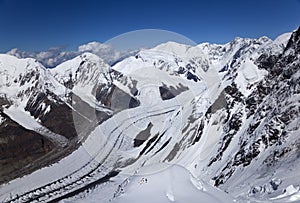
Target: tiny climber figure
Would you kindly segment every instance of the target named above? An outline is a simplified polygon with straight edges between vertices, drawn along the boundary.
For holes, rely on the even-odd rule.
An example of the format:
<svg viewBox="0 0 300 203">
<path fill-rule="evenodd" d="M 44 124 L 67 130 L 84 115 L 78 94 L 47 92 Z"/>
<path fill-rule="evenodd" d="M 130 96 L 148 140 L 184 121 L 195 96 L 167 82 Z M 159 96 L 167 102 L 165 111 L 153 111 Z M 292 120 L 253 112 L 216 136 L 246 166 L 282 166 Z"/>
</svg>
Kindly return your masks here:
<svg viewBox="0 0 300 203">
<path fill-rule="evenodd" d="M 141 185 L 145 183 L 147 183 L 147 178 L 143 178 L 139 181 L 140 185 Z"/>
<path fill-rule="evenodd" d="M 144 182 L 144 178 L 142 178 L 139 183 L 140 183 L 141 186 Z"/>
</svg>

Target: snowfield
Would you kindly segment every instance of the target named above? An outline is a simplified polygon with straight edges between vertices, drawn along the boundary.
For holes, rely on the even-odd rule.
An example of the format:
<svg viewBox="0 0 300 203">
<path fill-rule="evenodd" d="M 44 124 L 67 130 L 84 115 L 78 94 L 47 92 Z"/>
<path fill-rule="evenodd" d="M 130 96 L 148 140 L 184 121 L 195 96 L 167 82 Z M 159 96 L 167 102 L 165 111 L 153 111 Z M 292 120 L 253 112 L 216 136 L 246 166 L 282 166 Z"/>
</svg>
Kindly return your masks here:
<svg viewBox="0 0 300 203">
<path fill-rule="evenodd" d="M 119 196 L 112 201 L 114 203 L 141 203 L 139 202 L 151 203 L 155 202 L 160 203 L 174 202 L 183 203 L 189 202 L 190 203 L 229 203 L 234 202 L 229 195 L 209 185 L 204 185 L 201 181 L 196 179 L 190 174 L 188 170 L 180 166 L 175 165 L 171 166 L 166 166 L 156 165 L 154 168 L 162 167 L 166 169 L 153 174 L 153 169 L 150 165 L 146 169 L 142 168 L 139 172 L 132 177 L 129 178 L 126 188 L 121 188 Z"/>
</svg>

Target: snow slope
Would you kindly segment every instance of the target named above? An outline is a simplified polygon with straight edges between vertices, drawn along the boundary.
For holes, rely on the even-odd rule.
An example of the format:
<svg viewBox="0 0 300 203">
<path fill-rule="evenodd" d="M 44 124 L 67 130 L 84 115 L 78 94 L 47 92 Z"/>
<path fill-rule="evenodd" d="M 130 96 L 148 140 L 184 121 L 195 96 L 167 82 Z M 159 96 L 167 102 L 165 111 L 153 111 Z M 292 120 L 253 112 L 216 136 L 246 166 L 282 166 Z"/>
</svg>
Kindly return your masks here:
<svg viewBox="0 0 300 203">
<path fill-rule="evenodd" d="M 52 74 L 60 83 L 65 85 L 67 88 L 71 89 L 73 93 L 77 95 L 86 102 L 92 107 L 95 108 L 96 99 L 93 90 L 98 84 L 106 84 L 110 81 L 110 77 L 108 73 L 110 69 L 110 66 L 97 56 L 93 54 L 89 53 L 84 53 L 78 56 L 71 60 L 65 62 L 50 70 Z"/>
<path fill-rule="evenodd" d="M 128 179 L 128 182 L 126 188 L 121 188 L 119 196 L 112 201 L 118 203 L 137 203 L 141 202 L 150 203 L 155 202 L 159 203 L 172 202 L 184 203 L 188 202 L 193 203 L 227 203 L 234 202 L 228 195 L 217 189 L 211 186 L 202 183 L 191 175 L 188 170 L 180 166 L 173 165 L 175 166 L 159 166 L 167 169 L 156 173 L 150 173 L 154 170 L 149 166 L 145 169 L 143 168 L 136 174 Z"/>
</svg>

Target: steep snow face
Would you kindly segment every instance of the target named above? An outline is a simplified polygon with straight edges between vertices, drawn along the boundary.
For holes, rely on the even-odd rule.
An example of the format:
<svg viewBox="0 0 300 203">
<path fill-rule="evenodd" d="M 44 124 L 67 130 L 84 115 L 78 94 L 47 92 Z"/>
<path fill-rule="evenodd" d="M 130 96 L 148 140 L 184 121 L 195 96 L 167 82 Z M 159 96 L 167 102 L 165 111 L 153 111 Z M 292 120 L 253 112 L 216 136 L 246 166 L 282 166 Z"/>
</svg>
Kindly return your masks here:
<svg viewBox="0 0 300 203">
<path fill-rule="evenodd" d="M 90 105 L 91 107 L 95 107 L 97 102 L 96 99 L 95 89 L 100 85 L 108 85 L 111 81 L 111 77 L 109 73 L 110 70 L 110 66 L 97 56 L 93 54 L 89 53 L 85 53 L 75 58 L 65 62 L 50 70 L 54 76 L 60 83 L 64 85 L 74 93 Z"/>
<path fill-rule="evenodd" d="M 233 69 L 235 67 L 239 66 L 245 59 L 249 59 L 255 61 L 261 54 L 276 55 L 282 52 L 286 45 L 292 33 L 285 33 L 276 38 L 274 41 L 266 37 L 263 37 L 256 39 L 241 38 L 237 37 L 233 41 L 223 45 L 221 44 L 211 44 L 207 43 L 199 44 L 198 46 L 203 52 L 207 54 L 212 64 L 215 64 L 215 67 L 221 72 L 225 72 L 229 69 Z"/>
<path fill-rule="evenodd" d="M 41 81 L 45 73 L 45 69 L 33 59 L 18 59 L 12 56 L 5 55 L 1 54 L 0 57 L 0 68 L 1 78 L 0 82 L 1 88 L 1 93 L 7 95 L 5 96 L 16 100 L 20 99 L 22 100 L 27 98 L 27 100 L 31 93 L 30 89 L 31 90 L 36 86 L 40 85 Z"/>
<path fill-rule="evenodd" d="M 278 36 L 273 42 L 267 43 L 262 47 L 262 52 L 263 50 L 264 49 L 270 52 L 268 53 L 270 54 L 275 53 L 282 52 L 282 51 L 286 46 L 290 38 L 291 38 L 292 32 L 288 32 L 290 33 L 284 33 Z"/>
<path fill-rule="evenodd" d="M 68 83 L 72 83 L 75 85 L 80 85 L 82 86 L 90 84 L 97 84 L 97 82 L 108 82 L 104 79 L 109 70 L 110 66 L 97 56 L 93 54 L 89 53 L 83 53 L 81 55 L 63 63 L 52 69 L 50 69 L 51 72 L 55 77 L 58 81 L 64 84 Z M 99 74 L 103 74 L 103 76 L 99 78 Z M 103 79 L 102 81 L 98 81 L 99 79 Z"/>
<path fill-rule="evenodd" d="M 278 54 L 284 49 L 277 50 L 277 44 L 275 49 L 272 45 L 274 44 L 272 40 L 266 37 L 262 37 L 258 39 L 245 39 L 237 37 L 233 41 L 223 45 L 212 44 L 204 43 L 197 46 L 200 49 L 208 56 L 210 64 L 218 72 L 220 79 L 221 77 L 223 87 L 225 87 L 233 82 L 238 86 L 239 91 L 246 95 L 253 91 L 253 83 L 258 81 L 262 79 L 265 74 L 266 76 L 266 71 L 258 69 L 255 63 L 256 60 L 260 55 L 268 50 L 268 53 L 274 53 Z"/>
<path fill-rule="evenodd" d="M 22 102 L 26 104 L 27 101 L 32 94 L 37 90 L 41 92 L 46 91 L 46 89 L 50 90 L 58 95 L 63 95 L 65 92 L 65 87 L 59 84 L 53 77 L 49 72 L 50 71 L 46 69 L 39 63 L 34 59 L 19 59 L 15 57 L 1 54 L 0 57 L 0 71 L 1 81 L 0 79 L 1 94 L 5 95 L 8 99 L 12 99 L 19 104 Z"/>
<path fill-rule="evenodd" d="M 252 60 L 248 59 L 244 59 L 246 60 L 242 63 L 237 72 L 236 79 L 235 77 L 234 81 L 237 85 L 238 90 L 245 96 L 248 96 L 253 90 L 254 89 L 250 87 L 252 86 L 256 83 L 264 79 L 268 72 L 265 70 L 259 69 Z"/>
</svg>

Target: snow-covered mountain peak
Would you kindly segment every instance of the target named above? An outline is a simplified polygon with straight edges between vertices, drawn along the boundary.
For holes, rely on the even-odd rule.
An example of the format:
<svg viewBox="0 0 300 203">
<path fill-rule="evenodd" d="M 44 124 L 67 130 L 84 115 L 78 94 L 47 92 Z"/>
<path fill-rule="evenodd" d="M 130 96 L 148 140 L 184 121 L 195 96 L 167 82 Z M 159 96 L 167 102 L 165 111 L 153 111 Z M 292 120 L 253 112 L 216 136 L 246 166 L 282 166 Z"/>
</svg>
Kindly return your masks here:
<svg viewBox="0 0 300 203">
<path fill-rule="evenodd" d="M 170 42 L 163 43 L 159 45 L 155 46 L 157 47 L 152 48 L 152 50 L 156 50 L 163 51 L 176 54 L 179 55 L 184 55 L 187 51 L 188 49 L 192 47 L 193 46 L 177 43 L 178 42 L 168 41 Z"/>
<path fill-rule="evenodd" d="M 160 69 L 166 71 L 170 73 L 184 76 L 195 81 L 199 80 L 200 72 L 203 71 L 207 71 L 209 68 L 209 60 L 199 47 L 195 46 L 185 45 L 174 42 L 168 42 L 151 49 L 145 50 L 140 51 L 136 56 L 129 57 L 113 66 L 113 69 L 126 74 L 134 72 L 140 70 L 144 67 L 150 67 Z M 199 67 L 200 69 L 196 68 Z"/>
<path fill-rule="evenodd" d="M 273 44 L 278 44 L 282 46 L 286 46 L 289 39 L 291 38 L 292 32 L 287 32 L 289 33 L 284 33 L 280 35 L 273 41 L 275 43 Z"/>
<path fill-rule="evenodd" d="M 270 39 L 270 38 L 266 36 L 261 36 L 263 37 L 258 38 L 259 41 L 264 42 L 272 41 L 272 39 Z"/>
<path fill-rule="evenodd" d="M 261 45 L 257 51 L 257 54 L 255 58 L 256 58 L 262 54 L 273 55 L 277 55 L 281 53 L 283 53 L 282 52 L 286 46 L 290 38 L 292 33 L 285 33 L 280 35 L 274 40 L 272 40 L 270 39 L 266 41 Z"/>
<path fill-rule="evenodd" d="M 87 52 L 78 56 L 59 65 L 52 69 L 51 68 L 51 72 L 55 75 L 61 75 L 70 74 L 75 75 L 75 74 L 79 69 L 83 69 L 85 68 L 84 63 L 93 64 L 98 64 L 102 65 L 107 66 L 103 60 L 101 58 L 94 54 Z M 95 66 L 96 65 L 92 66 L 95 67 Z"/>
<path fill-rule="evenodd" d="M 91 82 L 96 82 L 93 80 L 96 80 L 101 73 L 105 74 L 110 71 L 110 66 L 104 62 L 101 58 L 94 54 L 90 53 L 87 52 L 80 55 L 68 61 L 64 62 L 56 67 L 50 70 L 51 72 L 57 80 L 63 84 L 70 83 L 73 85 L 77 83 L 85 84 Z"/>
<path fill-rule="evenodd" d="M 32 58 L 20 59 L 14 56 L 9 55 L 5 54 L 0 54 L 0 71 L 4 72 L 12 76 L 17 76 L 21 74 L 23 74 L 30 71 L 36 71 L 45 70 L 45 69 L 41 64 L 37 62 L 37 60 Z"/>
<path fill-rule="evenodd" d="M 6 95 L 8 98 L 16 100 L 20 99 L 22 100 L 29 97 L 33 90 L 37 90 L 38 88 L 42 89 L 47 82 L 47 78 L 51 77 L 46 69 L 39 63 L 35 59 L 29 58 L 23 59 L 19 59 L 13 56 L 1 54 L 0 57 L 0 81 L 1 93 Z"/>
<path fill-rule="evenodd" d="M 280 37 L 274 41 L 269 38 L 265 36 L 258 38 L 259 39 L 243 38 L 237 37 L 232 41 L 226 44 L 214 44 L 204 43 L 197 45 L 208 57 L 211 63 L 214 64 L 218 71 L 223 72 L 234 69 L 244 63 L 247 58 L 253 61 L 255 61 L 262 53 L 270 55 L 271 54 L 276 55 L 280 54 L 283 50 L 287 42 L 288 34 Z"/>
<path fill-rule="evenodd" d="M 158 45 L 150 50 L 159 51 L 165 52 L 170 54 L 174 54 L 174 55 L 188 60 L 192 58 L 199 57 L 205 58 L 206 56 L 202 50 L 199 47 L 190 45 L 180 44 L 176 42 L 169 42 Z"/>
</svg>

